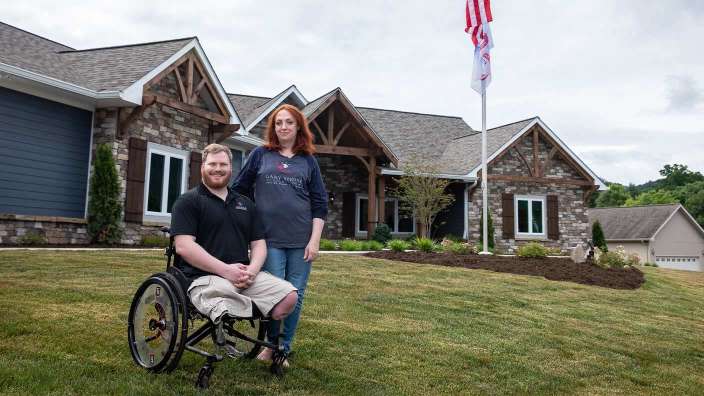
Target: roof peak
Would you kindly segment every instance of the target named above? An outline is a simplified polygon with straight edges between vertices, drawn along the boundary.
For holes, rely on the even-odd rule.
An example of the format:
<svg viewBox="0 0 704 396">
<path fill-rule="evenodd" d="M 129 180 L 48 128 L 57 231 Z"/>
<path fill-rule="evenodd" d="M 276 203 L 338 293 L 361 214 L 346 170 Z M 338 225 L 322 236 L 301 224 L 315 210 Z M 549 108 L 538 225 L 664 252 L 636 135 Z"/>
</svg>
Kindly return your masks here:
<svg viewBox="0 0 704 396">
<path fill-rule="evenodd" d="M 47 38 L 42 36 L 17 27 L 13 25 L 0 21 L 0 24 L 3 25 L 7 26 L 11 28 L 28 34 L 49 42 L 54 43 L 72 50 L 74 50 L 73 48 L 64 44 Z"/>
<path fill-rule="evenodd" d="M 490 128 L 487 129 L 487 131 L 495 129 L 500 128 L 511 125 L 516 124 L 527 121 L 532 120 L 539 119 L 539 116 L 534 116 L 525 119 L 508 123 Z"/>
<path fill-rule="evenodd" d="M 58 53 L 64 54 L 82 52 L 98 51 L 103 50 L 123 48 L 142 46 L 167 43 L 182 41 L 190 41 L 198 38 L 195 36 L 191 37 L 188 37 L 173 39 L 157 41 L 139 43 L 122 45 L 103 47 L 99 47 L 86 49 L 77 50 L 59 51 Z"/>
</svg>

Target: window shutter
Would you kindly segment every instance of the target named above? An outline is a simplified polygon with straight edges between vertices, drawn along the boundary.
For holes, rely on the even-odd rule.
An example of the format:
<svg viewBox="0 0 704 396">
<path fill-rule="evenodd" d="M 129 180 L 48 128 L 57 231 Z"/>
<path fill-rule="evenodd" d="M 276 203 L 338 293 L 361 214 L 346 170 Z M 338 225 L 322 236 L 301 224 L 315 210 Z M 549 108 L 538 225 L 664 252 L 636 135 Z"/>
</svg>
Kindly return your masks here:
<svg viewBox="0 0 704 396">
<path fill-rule="evenodd" d="M 343 193 L 342 228 L 342 236 L 352 238 L 355 236 L 355 221 L 356 211 L 355 192 L 346 192 Z"/>
<path fill-rule="evenodd" d="M 200 170 L 202 161 L 202 154 L 198 152 L 193 151 L 190 153 L 189 172 L 189 179 L 188 188 L 191 189 L 195 187 L 200 183 L 201 179 L 201 174 Z"/>
<path fill-rule="evenodd" d="M 514 212 L 514 195 L 511 193 L 502 193 L 502 233 L 503 239 L 515 239 L 514 222 L 515 217 Z"/>
<path fill-rule="evenodd" d="M 558 205 L 558 200 L 556 195 L 547 195 L 547 223 L 548 238 L 552 240 L 559 240 L 559 228 Z"/>
<path fill-rule="evenodd" d="M 132 136 L 129 141 L 128 165 L 126 191 L 125 216 L 125 221 L 130 222 L 141 222 L 143 217 L 144 202 L 144 186 L 146 169 L 147 141 Z"/>
</svg>

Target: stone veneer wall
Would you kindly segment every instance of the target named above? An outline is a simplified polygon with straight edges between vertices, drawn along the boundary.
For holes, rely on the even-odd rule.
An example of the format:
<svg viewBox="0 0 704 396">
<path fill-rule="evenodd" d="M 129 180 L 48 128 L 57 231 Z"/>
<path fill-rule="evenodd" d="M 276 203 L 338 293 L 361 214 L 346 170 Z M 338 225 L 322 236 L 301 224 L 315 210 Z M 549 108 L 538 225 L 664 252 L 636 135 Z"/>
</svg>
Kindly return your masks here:
<svg viewBox="0 0 704 396">
<path fill-rule="evenodd" d="M 146 108 L 141 117 L 137 118 L 128 127 L 123 138 L 115 138 L 117 109 L 99 109 L 96 113 L 94 131 L 94 151 L 99 143 L 109 143 L 116 159 L 122 201 L 124 206 L 126 194 L 126 176 L 128 164 L 129 137 L 137 137 L 158 144 L 187 151 L 201 151 L 207 144 L 207 132 L 210 124 L 208 120 L 161 104 L 156 103 Z M 160 229 L 161 225 L 154 225 L 123 222 L 123 237 L 120 243 L 127 244 L 137 244 L 141 241 L 141 237 L 146 234 L 161 235 Z M 185 172 L 189 170 L 188 164 L 185 164 Z"/>
<path fill-rule="evenodd" d="M 23 236 L 29 233 L 40 235 L 50 244 L 84 244 L 89 243 L 86 224 L 77 220 L 70 220 L 68 219 L 56 221 L 30 220 L 34 216 L 4 216 L 0 221 L 0 245 L 15 244 L 19 244 Z"/>
<path fill-rule="evenodd" d="M 348 192 L 353 192 L 363 194 L 368 194 L 368 172 L 362 163 L 356 158 L 348 156 L 334 156 L 321 154 L 316 156 L 321 170 L 322 177 L 329 195 L 335 198 L 328 204 L 328 216 L 323 234 L 323 237 L 329 239 L 342 239 L 343 223 L 342 211 L 343 209 L 343 193 Z"/>
<path fill-rule="evenodd" d="M 553 195 L 558 196 L 559 240 L 541 239 L 537 241 L 549 247 L 557 247 L 564 251 L 568 251 L 576 245 L 585 243 L 589 238 L 588 234 L 589 230 L 586 206 L 584 202 L 584 190 L 578 186 L 568 186 L 554 183 L 546 184 L 493 180 L 489 182 L 488 202 L 494 226 L 495 240 L 495 246 L 500 252 L 514 253 L 517 247 L 532 240 L 503 239 L 502 234 L 503 221 L 502 216 L 502 193 L 512 193 L 516 195 L 536 195 L 540 196 Z M 515 175 L 528 176 L 528 171 L 522 160 L 511 150 L 489 167 L 489 175 Z M 479 239 L 480 227 L 479 221 L 482 209 L 482 199 L 481 188 L 476 188 L 470 196 L 469 215 L 469 238 L 475 241 Z M 568 179 L 582 179 L 577 172 L 556 154 L 551 161 L 550 168 L 545 170 L 545 178 Z M 532 167 L 532 135 L 530 133 L 519 142 L 517 147 Z M 542 166 L 552 146 L 540 138 L 539 145 L 539 156 Z"/>
</svg>

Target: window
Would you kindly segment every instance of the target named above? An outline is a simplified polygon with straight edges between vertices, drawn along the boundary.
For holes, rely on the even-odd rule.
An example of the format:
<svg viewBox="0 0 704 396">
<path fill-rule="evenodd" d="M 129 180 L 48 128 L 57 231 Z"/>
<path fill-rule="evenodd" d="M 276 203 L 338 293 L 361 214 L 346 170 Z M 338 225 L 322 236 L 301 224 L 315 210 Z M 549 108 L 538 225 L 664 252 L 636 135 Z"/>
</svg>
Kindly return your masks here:
<svg viewBox="0 0 704 396">
<path fill-rule="evenodd" d="M 415 222 L 411 213 L 401 209 L 397 198 L 385 198 L 385 218 L 383 222 L 388 225 L 392 233 L 411 233 L 415 232 Z M 356 215 L 356 233 L 365 233 L 368 229 L 367 217 L 368 209 L 368 200 L 367 196 L 361 195 L 357 195 Z"/>
<path fill-rule="evenodd" d="M 170 216 L 171 209 L 175 201 L 186 189 L 186 152 L 168 147 L 150 143 L 148 144 L 147 167 L 145 195 L 145 214 L 153 216 Z"/>
<path fill-rule="evenodd" d="M 516 227 L 516 236 L 546 236 L 545 226 L 546 222 L 545 217 L 545 197 L 540 197 L 516 196 L 516 211 L 515 215 Z"/>
</svg>

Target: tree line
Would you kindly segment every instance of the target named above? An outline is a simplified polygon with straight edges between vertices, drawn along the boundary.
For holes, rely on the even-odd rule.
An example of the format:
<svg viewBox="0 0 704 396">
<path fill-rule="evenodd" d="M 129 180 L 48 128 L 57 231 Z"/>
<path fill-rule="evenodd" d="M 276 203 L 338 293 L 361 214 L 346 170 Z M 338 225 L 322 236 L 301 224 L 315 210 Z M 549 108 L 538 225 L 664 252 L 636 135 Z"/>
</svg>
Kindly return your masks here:
<svg viewBox="0 0 704 396">
<path fill-rule="evenodd" d="M 671 165 L 667 164 L 659 172 L 662 178 L 639 185 L 630 184 L 626 186 L 618 183 L 612 183 L 606 182 L 608 190 L 593 194 L 590 201 L 589 207 L 611 207 L 681 203 L 698 223 L 704 227 L 704 175 L 697 171 L 690 170 L 687 165 L 677 164 Z"/>
</svg>

